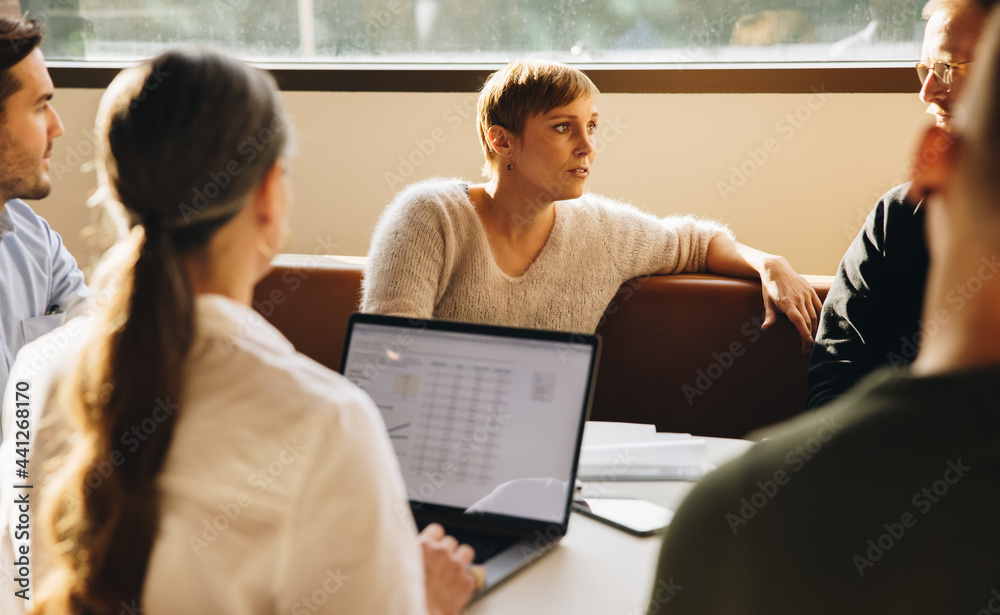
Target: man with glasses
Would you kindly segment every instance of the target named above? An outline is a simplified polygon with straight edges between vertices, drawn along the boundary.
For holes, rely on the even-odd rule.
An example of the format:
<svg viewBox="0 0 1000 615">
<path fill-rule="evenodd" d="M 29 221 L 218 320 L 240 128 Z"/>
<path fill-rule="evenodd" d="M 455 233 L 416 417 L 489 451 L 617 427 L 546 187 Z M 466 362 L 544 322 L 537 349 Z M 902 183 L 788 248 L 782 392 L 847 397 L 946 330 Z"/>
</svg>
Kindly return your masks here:
<svg viewBox="0 0 1000 615">
<path fill-rule="evenodd" d="M 914 360 L 922 340 L 933 335 L 948 320 L 944 314 L 920 314 L 928 266 L 927 248 L 924 236 L 924 205 L 906 200 L 909 183 L 893 188 L 878 202 L 844 257 L 825 303 L 808 373 L 807 407 L 814 409 L 840 396 L 866 375 L 883 365 L 904 366 Z M 927 113 L 935 117 L 937 125 L 949 133 L 953 133 L 952 117 L 956 102 L 972 64 L 974 51 L 989 9 L 1000 0 L 931 0 L 923 10 L 927 22 L 920 61 L 915 68 L 921 82 L 920 99 L 928 104 Z M 955 302 L 968 300 L 969 289 L 956 289 Z"/>
<path fill-rule="evenodd" d="M 1000 613 L 1000 525 L 994 515 L 1000 506 L 1000 421 L 997 411 L 996 384 L 1000 376 L 1000 283 L 985 283 L 976 298 L 960 308 L 949 299 L 956 288 L 982 276 L 983 262 L 1000 253 L 1000 7 L 989 17 L 976 64 L 972 64 L 963 112 L 955 114 L 954 123 L 965 125 L 958 138 L 937 126 L 928 126 L 919 141 L 911 191 L 926 207 L 927 243 L 931 259 L 924 306 L 927 313 L 947 312 L 951 321 L 923 342 L 917 359 L 906 369 L 883 368 L 835 403 L 767 430 L 768 437 L 734 461 L 711 472 L 696 485 L 678 509 L 667 532 L 646 614 L 834 615 L 941 614 L 986 615 Z"/>
</svg>

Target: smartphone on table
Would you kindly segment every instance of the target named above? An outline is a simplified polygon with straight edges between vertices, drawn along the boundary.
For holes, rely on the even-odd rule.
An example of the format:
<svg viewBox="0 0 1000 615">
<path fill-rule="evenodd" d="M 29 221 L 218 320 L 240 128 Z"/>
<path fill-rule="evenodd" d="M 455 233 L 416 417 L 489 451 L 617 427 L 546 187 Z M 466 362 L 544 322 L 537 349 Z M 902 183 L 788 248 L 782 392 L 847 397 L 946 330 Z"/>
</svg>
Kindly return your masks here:
<svg viewBox="0 0 1000 615">
<path fill-rule="evenodd" d="M 664 532 L 674 515 L 674 511 L 648 501 L 639 499 L 590 497 L 574 499 L 573 510 L 636 536 L 644 537 Z"/>
</svg>

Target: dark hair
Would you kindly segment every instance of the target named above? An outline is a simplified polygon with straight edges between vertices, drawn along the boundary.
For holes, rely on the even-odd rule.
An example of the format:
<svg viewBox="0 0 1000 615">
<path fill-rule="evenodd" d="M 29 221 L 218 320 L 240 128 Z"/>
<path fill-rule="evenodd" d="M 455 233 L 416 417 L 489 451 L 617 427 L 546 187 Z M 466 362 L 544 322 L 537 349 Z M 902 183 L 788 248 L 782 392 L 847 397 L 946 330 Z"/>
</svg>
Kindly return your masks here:
<svg viewBox="0 0 1000 615">
<path fill-rule="evenodd" d="M 267 74 L 238 61 L 208 50 L 172 51 L 119 74 L 105 93 L 98 111 L 98 173 L 100 186 L 125 207 L 133 225 L 125 246 L 127 261 L 109 305 L 98 309 L 93 329 L 69 376 L 61 381 L 50 406 L 63 414 L 73 434 L 44 494 L 43 539 L 52 550 L 53 567 L 35 605 L 38 613 L 108 613 L 140 599 L 157 526 L 159 505 L 155 482 L 169 448 L 178 414 L 183 413 L 184 365 L 194 337 L 194 296 L 183 257 L 199 257 L 215 232 L 241 210 L 260 183 L 284 153 L 288 132 L 275 84 Z M 157 405 L 173 409 L 136 451 L 124 454 L 124 461 L 98 486 L 89 491 L 85 480 L 98 462 L 109 459 L 121 435 L 151 416 Z"/>
<path fill-rule="evenodd" d="M 9 70 L 29 55 L 40 45 L 44 32 L 44 27 L 42 21 L 35 19 L 22 19 L 14 20 L 4 17 L 0 17 L 0 114 L 3 113 L 5 100 L 18 91 L 23 85 Z"/>
</svg>

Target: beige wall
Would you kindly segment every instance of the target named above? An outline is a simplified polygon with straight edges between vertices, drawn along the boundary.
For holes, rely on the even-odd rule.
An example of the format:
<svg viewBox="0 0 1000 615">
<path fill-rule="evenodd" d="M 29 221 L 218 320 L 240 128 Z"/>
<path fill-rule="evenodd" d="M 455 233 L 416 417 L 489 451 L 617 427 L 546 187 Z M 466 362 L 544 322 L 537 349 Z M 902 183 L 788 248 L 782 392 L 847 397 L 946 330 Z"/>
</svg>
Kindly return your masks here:
<svg viewBox="0 0 1000 615">
<path fill-rule="evenodd" d="M 918 130 L 929 122 L 914 94 L 649 95 L 605 94 L 600 98 L 600 150 L 590 184 L 592 191 L 627 200 L 660 215 L 686 211 L 728 222 L 742 242 L 783 255 L 802 273 L 830 274 L 878 196 L 905 178 L 906 162 Z M 379 212 L 401 186 L 426 177 L 449 175 L 478 180 L 481 161 L 473 118 L 474 94 L 290 93 L 283 95 L 298 128 L 298 154 L 292 166 L 295 203 L 291 222 L 295 237 L 291 251 L 307 253 L 364 254 Z M 89 219 L 84 203 L 94 185 L 93 148 L 89 135 L 100 91 L 67 89 L 58 91 L 54 104 L 63 117 L 67 132 L 54 146 L 53 195 L 34 206 L 61 234 L 84 265 L 90 259 L 82 232 Z M 734 176 L 734 167 L 748 173 Z"/>
</svg>

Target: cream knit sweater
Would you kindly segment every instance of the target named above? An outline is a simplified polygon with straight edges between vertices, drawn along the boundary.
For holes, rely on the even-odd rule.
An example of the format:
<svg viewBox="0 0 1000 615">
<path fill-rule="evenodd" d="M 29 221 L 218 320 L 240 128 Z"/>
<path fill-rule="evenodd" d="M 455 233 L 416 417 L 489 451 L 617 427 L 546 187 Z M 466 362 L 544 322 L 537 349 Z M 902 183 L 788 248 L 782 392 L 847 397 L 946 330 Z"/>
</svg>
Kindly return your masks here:
<svg viewBox="0 0 1000 615">
<path fill-rule="evenodd" d="M 589 193 L 576 200 L 557 202 L 554 226 L 541 252 L 527 270 L 517 278 L 506 275 L 494 262 L 484 230 L 468 194 L 468 183 L 454 179 L 434 179 L 412 185 L 401 192 L 381 215 L 373 236 L 363 286 L 361 312 L 587 333 L 593 332 L 610 301 L 625 281 L 645 274 L 705 271 L 709 241 L 719 234 L 731 235 L 726 226 L 690 217 L 657 218 L 627 204 Z"/>
</svg>

